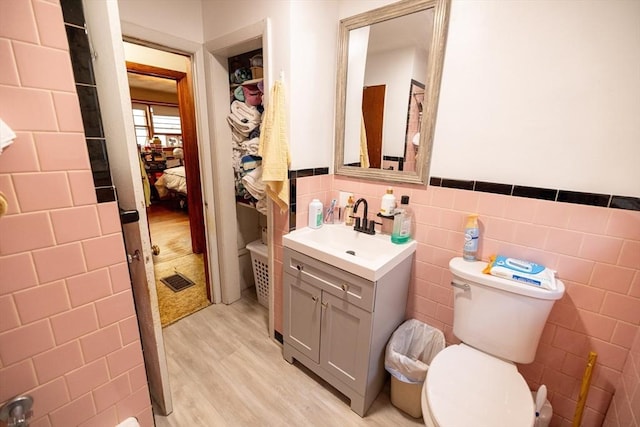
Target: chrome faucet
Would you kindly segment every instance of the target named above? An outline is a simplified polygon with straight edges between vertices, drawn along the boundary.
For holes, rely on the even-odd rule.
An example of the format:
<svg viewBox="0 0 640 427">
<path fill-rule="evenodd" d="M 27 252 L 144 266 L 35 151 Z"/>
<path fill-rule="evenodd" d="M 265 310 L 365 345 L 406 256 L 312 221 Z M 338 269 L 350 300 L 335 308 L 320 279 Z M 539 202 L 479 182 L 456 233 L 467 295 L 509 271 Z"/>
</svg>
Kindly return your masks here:
<svg viewBox="0 0 640 427">
<path fill-rule="evenodd" d="M 364 205 L 364 210 L 362 218 L 354 216 L 355 221 L 354 230 L 360 232 L 367 234 L 374 235 L 375 233 L 375 225 L 381 223 L 378 223 L 373 220 L 369 221 L 368 216 L 368 202 L 363 198 L 359 198 L 354 205 L 353 212 L 355 215 L 360 204 L 363 203 Z"/>
</svg>

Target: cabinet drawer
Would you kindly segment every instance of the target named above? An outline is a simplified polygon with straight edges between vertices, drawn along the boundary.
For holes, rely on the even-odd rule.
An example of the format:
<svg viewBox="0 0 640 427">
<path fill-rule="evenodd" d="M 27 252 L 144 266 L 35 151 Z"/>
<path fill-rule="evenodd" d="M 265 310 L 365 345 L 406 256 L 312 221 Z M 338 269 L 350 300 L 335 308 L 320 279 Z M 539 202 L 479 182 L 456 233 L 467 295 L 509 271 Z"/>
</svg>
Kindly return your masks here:
<svg viewBox="0 0 640 427">
<path fill-rule="evenodd" d="M 293 250 L 285 248 L 284 253 L 284 273 L 288 273 L 297 278 L 311 284 L 369 312 L 373 312 L 374 290 L 374 283 L 327 264 L 314 259 Z"/>
</svg>

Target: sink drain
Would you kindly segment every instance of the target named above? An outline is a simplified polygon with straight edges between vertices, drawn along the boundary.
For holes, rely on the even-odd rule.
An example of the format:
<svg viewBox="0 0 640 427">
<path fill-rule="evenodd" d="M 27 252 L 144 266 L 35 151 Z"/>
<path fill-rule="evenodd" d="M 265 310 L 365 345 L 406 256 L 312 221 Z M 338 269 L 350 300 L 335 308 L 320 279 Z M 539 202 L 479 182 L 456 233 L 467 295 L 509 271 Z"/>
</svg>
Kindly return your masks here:
<svg viewBox="0 0 640 427">
<path fill-rule="evenodd" d="M 357 255 L 355 253 L 355 251 L 351 250 L 347 250 L 346 253 L 351 255 L 355 255 L 353 256 Z"/>
</svg>

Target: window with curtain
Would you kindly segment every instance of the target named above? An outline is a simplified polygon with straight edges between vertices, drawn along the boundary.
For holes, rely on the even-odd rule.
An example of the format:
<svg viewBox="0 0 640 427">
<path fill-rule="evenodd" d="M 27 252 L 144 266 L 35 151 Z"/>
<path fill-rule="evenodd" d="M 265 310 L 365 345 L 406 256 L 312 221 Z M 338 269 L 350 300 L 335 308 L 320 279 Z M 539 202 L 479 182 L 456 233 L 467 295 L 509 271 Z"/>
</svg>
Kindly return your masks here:
<svg viewBox="0 0 640 427">
<path fill-rule="evenodd" d="M 182 147 L 181 124 L 178 106 L 166 105 L 162 105 L 149 103 L 133 102 L 132 107 L 137 145 L 143 147 L 156 136 L 162 141 L 162 147 Z"/>
</svg>

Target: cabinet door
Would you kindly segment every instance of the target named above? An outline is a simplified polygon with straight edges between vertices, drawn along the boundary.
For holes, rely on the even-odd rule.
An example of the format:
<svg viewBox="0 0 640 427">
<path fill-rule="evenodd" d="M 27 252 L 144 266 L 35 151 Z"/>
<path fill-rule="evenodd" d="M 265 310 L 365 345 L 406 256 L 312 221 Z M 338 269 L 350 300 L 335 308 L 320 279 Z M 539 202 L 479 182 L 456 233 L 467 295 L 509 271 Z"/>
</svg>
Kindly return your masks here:
<svg viewBox="0 0 640 427">
<path fill-rule="evenodd" d="M 317 363 L 319 363 L 320 329 L 321 307 L 321 291 L 315 287 L 308 284 L 288 274 L 284 274 L 284 279 L 284 335 L 284 341 Z"/>
<path fill-rule="evenodd" d="M 368 370 L 371 327 L 371 313 L 366 311 L 328 293 L 323 291 L 322 298 L 323 315 L 322 320 L 321 365 L 333 375 L 358 392 L 366 388 L 366 378 Z"/>
</svg>

